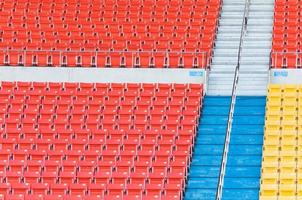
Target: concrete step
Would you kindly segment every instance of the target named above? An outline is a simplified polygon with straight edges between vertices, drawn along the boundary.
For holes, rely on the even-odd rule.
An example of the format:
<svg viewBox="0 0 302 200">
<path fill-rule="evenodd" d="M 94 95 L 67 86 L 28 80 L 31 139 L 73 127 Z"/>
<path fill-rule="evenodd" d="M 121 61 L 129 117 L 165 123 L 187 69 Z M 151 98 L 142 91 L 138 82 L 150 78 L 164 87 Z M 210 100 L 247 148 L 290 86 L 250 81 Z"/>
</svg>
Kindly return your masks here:
<svg viewBox="0 0 302 200">
<path fill-rule="evenodd" d="M 207 90 L 207 95 L 212 96 L 228 96 L 232 95 L 232 86 L 229 86 L 231 87 L 221 89 L 217 88 L 212 88 Z"/>
<path fill-rule="evenodd" d="M 223 60 L 218 60 L 212 61 L 212 64 L 217 65 L 236 65 L 238 61 L 237 62 L 237 58 L 233 60 L 225 60 L 221 59 Z"/>
<path fill-rule="evenodd" d="M 213 65 L 215 64 L 211 65 L 211 73 L 234 73 L 236 66 L 237 65 Z"/>
<path fill-rule="evenodd" d="M 249 26 L 253 25 L 257 26 L 259 25 L 261 26 L 266 25 L 264 26 L 272 25 L 273 23 L 271 19 L 264 18 L 260 19 L 262 18 L 249 18 L 248 21 L 247 25 Z"/>
<path fill-rule="evenodd" d="M 240 64 L 245 65 L 266 65 L 268 66 L 270 62 L 269 58 L 261 57 L 241 57 L 240 60 Z"/>
<path fill-rule="evenodd" d="M 265 79 L 268 78 L 268 72 L 266 73 L 239 73 L 240 77 L 239 80 L 242 79 L 257 78 Z"/>
<path fill-rule="evenodd" d="M 252 90 L 248 90 L 244 88 L 242 89 L 238 89 L 236 93 L 238 97 L 239 96 L 266 96 L 267 94 L 267 89 L 255 90 L 257 89 Z"/>
<path fill-rule="evenodd" d="M 238 42 L 234 41 L 219 41 L 219 40 L 215 42 L 215 47 L 217 48 L 221 47 L 226 48 L 232 47 L 231 48 L 237 47 L 238 49 L 239 44 L 239 40 Z"/>
<path fill-rule="evenodd" d="M 241 63 L 239 71 L 243 73 L 261 73 L 268 72 L 269 68 L 268 65 L 260 66 L 262 65 L 242 65 Z"/>
<path fill-rule="evenodd" d="M 271 12 L 273 7 L 273 4 L 252 4 L 254 3 L 250 4 L 249 9 L 250 12 Z"/>
</svg>

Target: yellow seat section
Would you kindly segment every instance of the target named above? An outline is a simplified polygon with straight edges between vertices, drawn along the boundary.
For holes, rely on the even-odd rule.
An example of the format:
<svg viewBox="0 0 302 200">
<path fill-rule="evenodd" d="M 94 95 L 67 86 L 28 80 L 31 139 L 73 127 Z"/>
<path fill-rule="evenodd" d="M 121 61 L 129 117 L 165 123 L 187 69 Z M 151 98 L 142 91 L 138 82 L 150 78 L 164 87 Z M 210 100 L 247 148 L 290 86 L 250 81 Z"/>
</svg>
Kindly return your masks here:
<svg viewBox="0 0 302 200">
<path fill-rule="evenodd" d="M 285 85 L 272 84 L 268 86 L 268 91 L 266 108 L 265 129 L 264 134 L 263 149 L 261 173 L 260 195 L 259 200 L 297 200 L 300 194 L 302 199 L 302 86 L 288 84 Z"/>
</svg>

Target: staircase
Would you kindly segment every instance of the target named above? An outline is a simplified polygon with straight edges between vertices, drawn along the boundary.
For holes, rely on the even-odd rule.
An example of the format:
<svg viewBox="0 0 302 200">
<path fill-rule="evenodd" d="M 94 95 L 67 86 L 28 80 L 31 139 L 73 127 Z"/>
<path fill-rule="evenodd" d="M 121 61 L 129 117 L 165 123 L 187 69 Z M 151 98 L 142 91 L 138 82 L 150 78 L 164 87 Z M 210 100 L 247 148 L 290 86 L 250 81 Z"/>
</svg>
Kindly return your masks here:
<svg viewBox="0 0 302 200">
<path fill-rule="evenodd" d="M 201 116 L 199 128 L 195 142 L 193 156 L 189 171 L 184 200 L 199 200 L 203 199 L 208 200 L 215 200 L 219 176 L 221 162 L 223 150 L 228 116 L 231 97 L 212 97 L 206 96 L 204 99 L 202 115 Z"/>
<path fill-rule="evenodd" d="M 241 59 L 238 88 L 237 95 L 252 95 L 257 96 L 266 95 L 269 73 L 269 69 L 270 55 L 272 40 L 272 32 L 274 9 L 274 0 L 250 0 L 247 24 L 247 31 L 243 39 Z"/>
<path fill-rule="evenodd" d="M 247 9 L 248 10 L 246 31 L 243 36 L 238 87 L 237 95 L 265 95 L 267 86 L 270 55 L 272 34 L 272 29 L 274 6 L 274 0 L 250 0 Z M 221 13 L 218 30 L 217 37 L 215 44 L 209 77 L 207 95 L 231 95 L 235 69 L 238 61 L 238 51 L 240 43 L 240 38 L 245 6 L 245 1 L 241 0 L 224 0 Z"/>
<path fill-rule="evenodd" d="M 238 59 L 238 51 L 240 40 L 241 30 L 242 24 L 242 20 L 244 13 L 245 3 L 241 0 L 224 0 L 223 2 L 217 35 L 217 40 L 216 38 L 212 61 L 210 69 L 211 69 L 209 76 L 207 95 L 231 95 L 232 91 L 232 87 L 234 78 L 234 73 Z"/>
<path fill-rule="evenodd" d="M 222 200 L 258 200 L 259 196 L 260 180 L 260 175 L 262 155 L 263 133 L 264 128 L 265 108 L 266 101 L 265 97 L 236 97 L 236 103 L 231 134 L 229 150 L 222 193 Z"/>
</svg>

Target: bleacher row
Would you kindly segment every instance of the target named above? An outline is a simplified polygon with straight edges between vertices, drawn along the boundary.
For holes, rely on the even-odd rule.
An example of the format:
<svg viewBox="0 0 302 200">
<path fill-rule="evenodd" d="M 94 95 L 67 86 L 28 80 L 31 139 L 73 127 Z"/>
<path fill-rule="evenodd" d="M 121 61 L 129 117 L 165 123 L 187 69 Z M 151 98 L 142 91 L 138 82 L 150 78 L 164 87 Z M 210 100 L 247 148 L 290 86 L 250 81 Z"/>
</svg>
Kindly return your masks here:
<svg viewBox="0 0 302 200">
<path fill-rule="evenodd" d="M 181 199 L 191 155 L 203 92 L 202 84 L 110 84 L 19 82 L 1 82 L 0 93 L 0 112 L 1 116 L 0 143 L 0 195 L 2 199 L 133 199 Z"/>
<path fill-rule="evenodd" d="M 301 106 L 302 106 L 301 102 L 302 87 L 298 85 L 275 85 L 273 84 L 269 86 L 269 91 L 267 99 L 266 114 L 265 133 L 263 151 L 260 199 L 263 200 L 272 200 L 274 199 L 283 200 L 302 199 L 301 174 Z"/>
<path fill-rule="evenodd" d="M 6 0 L 0 3 L 0 65 L 51 66 L 80 66 L 87 67 L 91 66 L 104 67 L 174 67 L 207 67 L 213 45 L 220 8 L 220 0 L 172 1 L 167 0 L 157 1 L 152 0 L 144 1 L 65 1 L 50 0 L 41 2 L 40 1 Z"/>
</svg>

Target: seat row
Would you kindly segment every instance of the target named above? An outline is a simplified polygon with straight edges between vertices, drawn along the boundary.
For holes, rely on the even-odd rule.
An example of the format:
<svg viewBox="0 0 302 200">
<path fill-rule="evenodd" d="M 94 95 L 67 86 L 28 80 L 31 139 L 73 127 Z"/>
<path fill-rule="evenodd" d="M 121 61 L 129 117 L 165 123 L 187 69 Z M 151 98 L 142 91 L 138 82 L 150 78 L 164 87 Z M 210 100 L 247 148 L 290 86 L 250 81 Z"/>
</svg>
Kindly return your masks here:
<svg viewBox="0 0 302 200">
<path fill-rule="evenodd" d="M 0 50 L 0 62 L 2 65 L 13 66 L 53 66 L 58 67 L 62 66 L 79 67 L 111 67 L 116 68 L 123 67 L 152 68 L 203 68 L 208 65 L 209 57 L 207 53 L 203 51 L 199 52 L 170 53 L 166 52 L 127 52 L 120 53 L 102 52 L 90 52 L 80 51 L 76 52 L 72 51 L 54 51 L 48 50 L 32 51 L 12 50 L 6 51 Z"/>
</svg>

